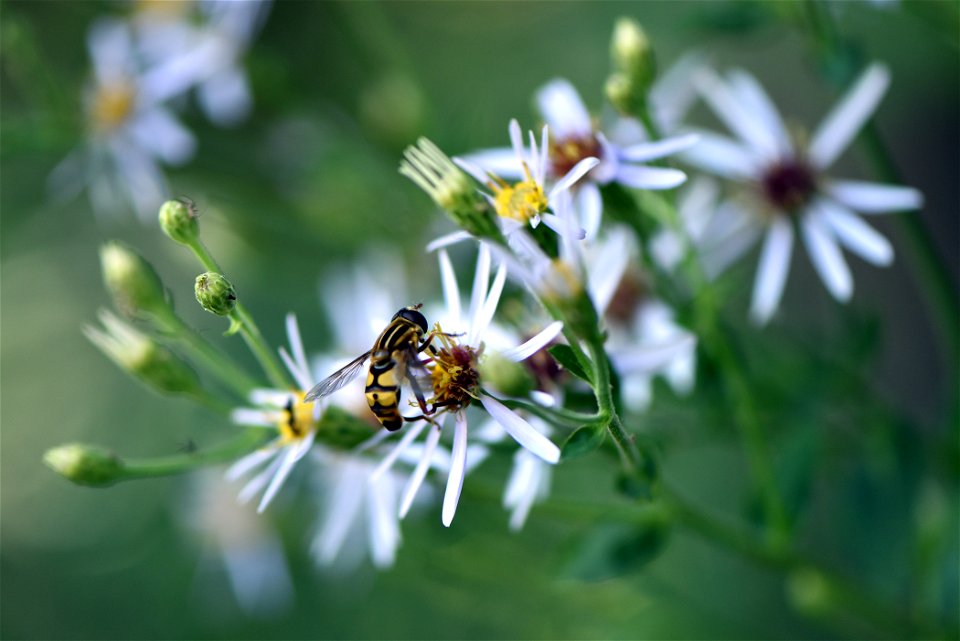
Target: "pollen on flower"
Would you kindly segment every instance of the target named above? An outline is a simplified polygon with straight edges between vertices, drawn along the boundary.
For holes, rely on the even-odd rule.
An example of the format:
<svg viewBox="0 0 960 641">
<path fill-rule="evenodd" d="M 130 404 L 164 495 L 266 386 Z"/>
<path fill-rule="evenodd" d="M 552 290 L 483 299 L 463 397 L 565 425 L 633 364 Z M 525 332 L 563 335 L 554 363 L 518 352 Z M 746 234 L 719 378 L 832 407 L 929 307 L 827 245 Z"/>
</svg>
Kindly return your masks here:
<svg viewBox="0 0 960 641">
<path fill-rule="evenodd" d="M 134 89 L 129 85 L 121 83 L 99 87 L 93 99 L 91 114 L 93 126 L 100 130 L 111 130 L 123 123 L 129 116 L 133 110 L 136 95 Z"/>
<path fill-rule="evenodd" d="M 494 208 L 499 216 L 523 222 L 529 222 L 547 210 L 548 201 L 542 187 L 531 175 L 528 167 L 524 164 L 525 180 L 517 182 L 512 185 L 497 177 L 493 176 L 489 186 L 494 192 Z"/>
<path fill-rule="evenodd" d="M 284 408 L 277 426 L 284 444 L 300 440 L 310 433 L 316 430 L 317 424 L 315 417 L 314 402 L 304 402 L 305 392 L 297 391 Z"/>
<path fill-rule="evenodd" d="M 428 364 L 434 394 L 428 401 L 430 405 L 452 411 L 465 407 L 476 397 L 479 384 L 478 360 L 483 348 L 475 349 L 468 345 L 461 345 L 453 335 L 443 333 L 440 327 L 438 323 L 434 327 L 434 332 L 442 346 L 436 350 Z"/>
<path fill-rule="evenodd" d="M 551 171 L 555 176 L 564 176 L 581 161 L 589 157 L 602 158 L 602 148 L 594 135 L 589 136 L 570 136 L 565 138 L 552 140 L 549 148 Z"/>
</svg>

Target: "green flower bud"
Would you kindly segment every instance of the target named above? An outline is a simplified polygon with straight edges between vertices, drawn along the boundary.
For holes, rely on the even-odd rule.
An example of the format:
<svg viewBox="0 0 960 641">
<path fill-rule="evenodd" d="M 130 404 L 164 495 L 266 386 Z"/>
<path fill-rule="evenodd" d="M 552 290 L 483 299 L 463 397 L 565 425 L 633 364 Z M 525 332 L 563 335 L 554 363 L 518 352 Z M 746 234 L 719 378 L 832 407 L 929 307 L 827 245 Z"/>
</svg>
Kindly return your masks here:
<svg viewBox="0 0 960 641">
<path fill-rule="evenodd" d="M 113 361 L 120 367 L 153 388 L 162 393 L 198 395 L 201 388 L 199 378 L 189 365 L 168 349 L 106 310 L 101 310 L 100 319 L 107 331 L 102 331 L 96 327 L 88 326 L 84 329 L 84 334 Z"/>
<path fill-rule="evenodd" d="M 631 18 L 621 18 L 616 23 L 611 43 L 611 55 L 614 71 L 606 83 L 606 93 L 608 98 L 615 107 L 622 112 L 629 113 L 634 111 L 645 102 L 646 96 L 655 77 L 656 71 L 655 58 L 649 39 L 640 24 Z"/>
<path fill-rule="evenodd" d="M 79 444 L 67 444 L 48 450 L 43 457 L 44 463 L 53 470 L 76 484 L 94 487 L 104 487 L 112 485 L 121 478 L 124 472 L 124 464 L 114 453 L 98 447 Z"/>
<path fill-rule="evenodd" d="M 531 373 L 524 365 L 510 360 L 496 353 L 493 353 L 483 359 L 479 367 L 481 378 L 485 384 L 494 388 L 505 395 L 519 397 L 525 396 L 535 388 L 535 381 Z"/>
<path fill-rule="evenodd" d="M 227 316 L 235 309 L 237 297 L 235 290 L 230 282 L 221 274 L 214 272 L 207 272 L 196 277 L 195 290 L 196 299 L 206 311 L 221 316 Z"/>
<path fill-rule="evenodd" d="M 433 199 L 450 217 L 456 224 L 477 237 L 500 239 L 500 232 L 489 204 L 478 191 L 475 182 L 431 141 L 425 138 L 420 138 L 415 146 L 409 146 L 404 152 L 404 159 L 400 165 L 400 173 L 411 179 Z"/>
<path fill-rule="evenodd" d="M 198 217 L 192 203 L 181 200 L 172 200 L 164 202 L 159 211 L 159 219 L 161 227 L 167 236 L 180 244 L 190 244 L 198 238 L 199 232 Z"/>
<path fill-rule="evenodd" d="M 150 264 L 127 246 L 117 241 L 111 241 L 101 246 L 100 257 L 105 286 L 111 295 L 117 308 L 126 314 L 133 316 L 140 315 L 161 315 L 169 313 L 170 309 L 161 280 Z"/>
</svg>

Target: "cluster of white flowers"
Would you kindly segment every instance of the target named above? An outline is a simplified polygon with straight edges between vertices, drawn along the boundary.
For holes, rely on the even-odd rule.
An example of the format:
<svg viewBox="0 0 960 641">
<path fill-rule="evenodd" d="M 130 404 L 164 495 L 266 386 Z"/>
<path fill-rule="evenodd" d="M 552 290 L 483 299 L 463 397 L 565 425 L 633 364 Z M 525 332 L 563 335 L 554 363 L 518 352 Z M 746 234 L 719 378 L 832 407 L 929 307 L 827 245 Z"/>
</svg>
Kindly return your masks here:
<svg viewBox="0 0 960 641">
<path fill-rule="evenodd" d="M 661 162 L 671 156 L 746 189 L 746 196 L 733 188 L 723 200 L 718 180 L 699 175 L 677 198 L 677 225 L 660 227 L 646 245 L 654 265 L 669 275 L 690 255 L 714 278 L 732 264 L 767 230 L 754 292 L 752 318 L 766 323 L 777 308 L 788 270 L 794 223 L 798 224 L 814 263 L 831 293 L 845 301 L 853 285 L 837 242 L 878 266 L 891 263 L 891 245 L 852 212 L 875 213 L 916 208 L 923 198 L 912 188 L 825 179 L 821 173 L 837 158 L 876 107 L 890 79 L 882 65 L 871 66 L 803 148 L 791 140 L 773 104 L 754 79 L 740 70 L 721 79 L 697 56 L 688 56 L 651 89 L 652 126 L 678 134 L 660 140 L 637 121 L 617 116 L 599 128 L 571 83 L 554 79 L 537 93 L 537 105 L 546 124 L 539 135 L 524 136 L 517 120 L 509 122 L 510 147 L 478 151 L 449 161 L 428 141 L 410 152 L 403 170 L 441 204 L 456 202 L 457 190 L 476 189 L 502 235 L 486 238 L 459 229 L 427 245 L 438 257 L 444 304 L 426 303 L 424 312 L 437 322 L 427 336 L 434 343 L 422 361 L 430 375 L 432 416 L 411 416 L 399 439 L 384 430 L 347 452 L 313 443 L 325 407 L 335 405 L 378 427 L 365 402 L 360 378 L 315 405 L 303 400 L 316 381 L 367 350 L 395 310 L 408 302 L 400 293 L 406 281 L 398 262 L 381 250 L 362 261 L 370 270 L 356 268 L 325 281 L 322 297 L 332 312 L 340 353 L 317 356 L 311 369 L 294 319 L 287 319 L 291 353 L 280 351 L 300 391 L 257 390 L 250 399 L 259 408 L 236 410 L 233 419 L 242 424 L 276 427 L 280 434 L 269 446 L 238 461 L 228 473 L 233 478 L 263 468 L 241 491 L 243 501 L 262 492 L 260 510 L 266 507 L 296 462 L 313 448 L 317 482 L 325 507 L 313 549 L 318 561 L 329 565 L 342 556 L 344 541 L 363 542 L 376 567 L 391 565 L 401 540 L 399 523 L 433 474 L 446 476 L 440 520 L 451 526 L 468 472 L 488 457 L 490 448 L 509 435 L 519 446 L 503 499 L 512 529 L 521 528 L 534 504 L 548 495 L 553 466 L 561 460 L 556 429 L 530 409 L 513 409 L 483 364 L 523 364 L 538 382 L 521 400 L 545 408 L 563 407 L 565 385 L 535 371 L 550 345 L 564 341 L 564 320 L 533 312 L 525 319 L 539 331 L 519 332 L 496 320 L 497 308 L 509 278 L 549 308 L 582 297 L 590 303 L 605 334 L 610 362 L 619 376 L 621 396 L 630 411 L 643 411 L 651 401 L 653 376 L 663 376 L 677 394 L 690 393 L 695 380 L 697 338 L 656 293 L 653 274 L 646 272 L 634 230 L 602 217 L 605 185 L 637 190 L 671 190 L 685 183 L 688 175 Z M 697 92 L 740 139 L 736 141 L 682 124 Z M 469 239 L 478 240 L 469 301 L 463 302 L 448 247 Z M 479 405 L 488 417 L 478 422 L 468 416 Z M 362 545 L 345 555 L 353 560 L 362 556 Z M 440 444 L 450 424 L 449 449 Z M 478 183 L 456 174 L 458 166 Z M 365 526 L 367 536 L 347 533 Z"/>
<path fill-rule="evenodd" d="M 93 73 L 84 93 L 86 141 L 56 166 L 49 178 L 49 188 L 56 198 L 69 199 L 86 190 L 97 215 L 113 215 L 133 209 L 143 220 L 151 220 L 161 202 L 170 196 L 162 166 L 180 166 L 192 159 L 197 147 L 194 135 L 178 120 L 177 113 L 186 95 L 194 92 L 199 107 L 215 125 L 229 126 L 244 120 L 252 106 L 252 97 L 242 59 L 263 22 L 269 7 L 269 0 L 201 0 L 197 3 L 185 2 L 139 3 L 126 18 L 113 17 L 97 19 L 91 26 L 86 39 Z"/>
</svg>

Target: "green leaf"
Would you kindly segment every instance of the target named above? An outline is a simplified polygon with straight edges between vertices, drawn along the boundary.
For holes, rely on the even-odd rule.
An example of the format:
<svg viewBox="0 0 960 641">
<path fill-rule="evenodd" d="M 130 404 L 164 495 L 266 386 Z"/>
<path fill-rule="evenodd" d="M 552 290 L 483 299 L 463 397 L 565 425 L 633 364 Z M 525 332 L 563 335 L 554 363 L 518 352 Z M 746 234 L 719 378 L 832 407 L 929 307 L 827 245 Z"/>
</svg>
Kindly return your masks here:
<svg viewBox="0 0 960 641">
<path fill-rule="evenodd" d="M 575 459 L 585 455 L 591 452 L 601 445 L 605 436 L 605 432 L 602 427 L 596 424 L 589 424 L 581 427 L 574 431 L 567 439 L 561 447 L 561 460 L 565 461 Z"/>
<path fill-rule="evenodd" d="M 592 382 L 590 375 L 583 369 L 570 346 L 563 344 L 557 344 L 548 348 L 548 351 L 561 366 L 575 376 L 589 383 Z"/>
</svg>

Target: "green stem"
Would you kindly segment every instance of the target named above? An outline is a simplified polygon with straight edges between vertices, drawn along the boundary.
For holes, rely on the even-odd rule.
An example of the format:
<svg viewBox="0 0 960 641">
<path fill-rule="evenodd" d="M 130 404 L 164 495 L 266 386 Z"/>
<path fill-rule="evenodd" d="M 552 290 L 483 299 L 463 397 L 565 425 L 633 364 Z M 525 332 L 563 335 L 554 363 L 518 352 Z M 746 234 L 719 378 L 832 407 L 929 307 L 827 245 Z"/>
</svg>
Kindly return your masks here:
<svg viewBox="0 0 960 641">
<path fill-rule="evenodd" d="M 593 385 L 598 405 L 598 420 L 603 423 L 610 434 L 620 454 L 621 461 L 626 472 L 631 475 L 640 475 L 646 467 L 644 458 L 636 444 L 634 437 L 626 432 L 617 413 L 613 397 L 613 389 L 611 384 L 609 364 L 606 353 L 604 349 L 602 336 L 597 331 L 594 336 L 589 337 L 586 343 L 593 365 Z"/>
<path fill-rule="evenodd" d="M 223 274 L 223 271 L 219 265 L 198 237 L 187 243 L 187 245 L 193 252 L 207 271 Z"/>
<path fill-rule="evenodd" d="M 222 353 L 198 334 L 172 311 L 168 314 L 159 319 L 164 331 L 172 335 L 187 351 L 193 359 L 244 400 L 248 398 L 251 390 L 262 385 L 227 356 Z"/>
<path fill-rule="evenodd" d="M 222 443 L 215 448 L 165 457 L 124 460 L 122 480 L 127 480 L 175 475 L 202 467 L 231 461 L 253 451 L 262 445 L 271 432 L 262 428 L 249 428 L 235 438 Z"/>
<path fill-rule="evenodd" d="M 561 424 L 569 428 L 574 428 L 598 422 L 601 418 L 600 414 L 587 414 L 557 407 L 544 407 L 526 401 L 515 399 L 497 399 L 511 409 L 518 409 L 526 411 L 552 424 Z"/>
<path fill-rule="evenodd" d="M 280 364 L 273 352 L 267 344 L 248 311 L 239 302 L 229 316 L 237 325 L 246 343 L 258 361 L 270 380 L 272 385 L 279 389 L 287 389 L 292 386 L 296 388 L 296 383 L 291 381 L 287 372 Z"/>
</svg>

